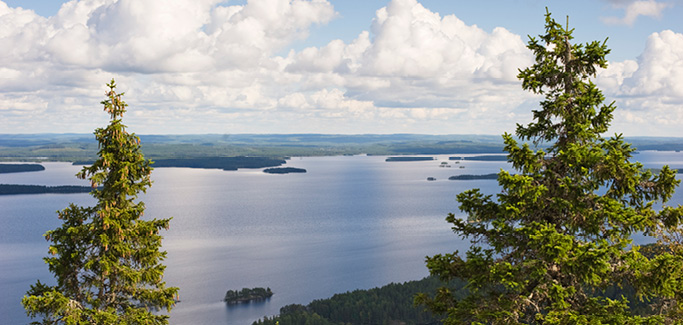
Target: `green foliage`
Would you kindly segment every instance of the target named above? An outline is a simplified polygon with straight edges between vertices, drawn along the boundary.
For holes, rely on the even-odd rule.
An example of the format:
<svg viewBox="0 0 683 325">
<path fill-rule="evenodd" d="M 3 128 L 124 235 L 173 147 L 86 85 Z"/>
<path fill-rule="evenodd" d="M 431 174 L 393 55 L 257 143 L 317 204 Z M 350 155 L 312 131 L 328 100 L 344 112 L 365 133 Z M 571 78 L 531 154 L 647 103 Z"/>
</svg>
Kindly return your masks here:
<svg viewBox="0 0 683 325">
<path fill-rule="evenodd" d="M 446 281 L 456 278 L 466 279 L 469 295 L 459 300 L 443 288 L 433 298 L 421 293 L 416 300 L 437 313 L 446 315 L 445 324 L 483 323 L 488 324 L 627 324 L 683 322 L 681 310 L 683 263 L 679 228 L 683 214 L 683 207 L 669 207 L 665 205 L 678 185 L 674 172 L 666 166 L 656 175 L 629 161 L 635 150 L 618 135 L 605 140 L 600 135 L 608 130 L 615 104 L 603 104 L 604 95 L 588 78 L 594 77 L 597 69 L 606 67 L 608 50 L 604 42 L 571 45 L 573 30 L 563 28 L 546 13 L 546 34 L 529 40 L 528 47 L 535 54 L 536 64 L 518 73 L 524 89 L 545 96 L 540 109 L 533 111 L 534 121 L 527 126 L 517 125 L 516 134 L 521 140 L 547 143 L 546 150 L 533 150 L 526 144 L 520 146 L 510 134 L 504 134 L 505 151 L 517 174 L 502 171 L 497 175 L 502 192 L 494 197 L 473 189 L 457 195 L 461 211 L 468 215 L 465 220 L 449 215 L 447 219 L 455 232 L 473 243 L 464 256 L 458 252 L 426 258 L 431 273 Z M 643 254 L 631 237 L 641 233 L 660 241 L 657 254 Z M 626 287 L 630 297 L 609 295 Z M 657 201 L 665 206 L 659 211 L 654 208 Z"/>
<path fill-rule="evenodd" d="M 50 257 L 43 258 L 57 281 L 56 286 L 48 286 L 39 281 L 28 291 L 22 302 L 30 318 L 42 317 L 42 321 L 33 324 L 168 324 L 168 316 L 153 313 L 161 308 L 172 309 L 179 288 L 166 287 L 163 277 L 165 267 L 161 262 L 167 254 L 160 251 L 162 237 L 158 233 L 163 228 L 167 229 L 170 219 L 141 220 L 145 205 L 137 200 L 138 194 L 145 191 L 150 186 L 151 162 L 145 159 L 141 151 L 139 138 L 127 132 L 121 118 L 127 105 L 115 91 L 116 84 L 112 79 L 107 93 L 108 99 L 102 102 L 111 119 L 109 126 L 95 130 L 96 139 L 99 143 L 99 159 L 89 167 L 84 167 L 76 176 L 89 179 L 93 188 L 102 187 L 91 192 L 98 204 L 93 207 L 81 207 L 72 204 L 58 213 L 63 226 L 45 233 L 46 240 L 53 242 L 49 248 Z"/>
</svg>

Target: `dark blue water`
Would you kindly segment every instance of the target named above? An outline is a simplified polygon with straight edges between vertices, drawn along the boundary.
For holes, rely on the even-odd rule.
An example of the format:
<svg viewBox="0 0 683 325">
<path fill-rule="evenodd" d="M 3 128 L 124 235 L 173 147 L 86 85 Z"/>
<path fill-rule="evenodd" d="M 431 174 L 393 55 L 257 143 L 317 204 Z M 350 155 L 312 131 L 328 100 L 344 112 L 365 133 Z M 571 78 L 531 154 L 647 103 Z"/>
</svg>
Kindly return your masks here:
<svg viewBox="0 0 683 325">
<path fill-rule="evenodd" d="M 366 289 L 390 283 L 420 279 L 429 273 L 424 264 L 424 256 L 467 249 L 468 245 L 453 234 L 444 219 L 449 212 L 458 212 L 455 195 L 474 186 L 492 194 L 498 191 L 496 180 L 448 181 L 448 176 L 463 174 L 486 174 L 510 168 L 505 162 L 464 162 L 465 169 L 437 167 L 448 156 L 438 156 L 438 160 L 430 162 L 384 162 L 385 157 L 345 157 L 293 158 L 286 165 L 308 169 L 307 174 L 270 175 L 257 170 L 224 171 L 175 168 L 158 168 L 153 173 L 154 186 L 141 198 L 147 204 L 146 217 L 173 218 L 170 230 L 165 233 L 164 249 L 168 251 L 166 278 L 168 285 L 179 286 L 181 302 L 170 312 L 172 324 L 248 324 L 263 316 L 277 314 L 281 306 L 294 303 L 305 304 L 313 300 L 356 289 Z M 50 282 L 52 278 L 41 258 L 46 255 L 48 243 L 41 237 L 44 232 L 60 225 L 55 213 L 72 202 L 83 205 L 93 205 L 93 200 L 86 194 L 34 195 L 0 196 L 0 324 L 19 324 L 29 322 L 19 301 L 25 292 L 37 279 Z M 45 163 L 47 170 L 42 172 L 0 175 L 0 183 L 42 184 L 46 185 L 85 184 L 73 177 L 79 168 L 61 163 Z M 227 290 L 258 286 L 271 288 L 275 294 L 269 301 L 228 308 L 221 300 Z M 634 157 L 652 168 L 667 163 L 674 167 L 683 165 L 683 153 L 646 152 Z M 676 204 L 683 202 L 683 189 L 673 199 Z M 426 177 L 436 177 L 437 181 L 427 182 Z"/>
</svg>

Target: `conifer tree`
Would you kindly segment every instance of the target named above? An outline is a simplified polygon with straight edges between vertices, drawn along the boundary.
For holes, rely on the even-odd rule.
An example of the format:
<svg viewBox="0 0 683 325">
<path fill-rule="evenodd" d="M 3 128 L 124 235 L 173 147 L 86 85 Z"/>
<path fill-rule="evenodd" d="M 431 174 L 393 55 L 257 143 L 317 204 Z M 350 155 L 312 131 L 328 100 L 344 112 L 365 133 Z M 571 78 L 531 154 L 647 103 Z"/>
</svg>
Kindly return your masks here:
<svg viewBox="0 0 683 325">
<path fill-rule="evenodd" d="M 84 167 L 76 176 L 89 179 L 93 189 L 91 195 L 98 201 L 94 207 L 82 207 L 72 204 L 57 215 L 64 222 L 61 226 L 44 234 L 46 239 L 52 242 L 49 248 L 50 257 L 43 258 L 56 279 L 56 285 L 50 286 L 38 281 L 27 293 L 22 302 L 30 318 L 41 316 L 43 320 L 33 324 L 168 324 L 168 316 L 154 313 L 161 308 L 172 309 L 178 291 L 177 287 L 166 287 L 163 277 L 165 267 L 161 262 L 167 254 L 160 251 L 161 243 L 160 229 L 168 229 L 170 219 L 142 220 L 145 204 L 137 199 L 140 192 L 144 193 L 151 184 L 151 162 L 143 157 L 138 136 L 127 132 L 121 120 L 127 105 L 115 91 L 116 86 L 113 79 L 108 85 L 107 99 L 102 103 L 111 120 L 107 128 L 96 128 L 95 135 L 99 145 L 98 159 L 90 166 Z"/>
<path fill-rule="evenodd" d="M 657 175 L 646 169 L 639 163 L 629 162 L 635 150 L 619 135 L 606 139 L 600 135 L 606 132 L 616 106 L 612 103 L 606 104 L 603 94 L 590 80 L 599 68 L 606 68 L 607 41 L 571 45 L 573 30 L 559 24 L 546 12 L 545 34 L 529 40 L 528 47 L 535 55 L 535 64 L 519 72 L 523 89 L 544 96 L 540 109 L 533 111 L 533 123 L 517 126 L 516 135 L 523 141 L 548 144 L 545 150 L 533 148 L 527 143 L 520 146 L 510 134 L 504 134 L 505 151 L 516 173 L 500 172 L 497 179 L 502 191 L 494 197 L 474 189 L 458 194 L 459 209 L 468 216 L 464 220 L 450 213 L 447 218 L 455 233 L 472 241 L 466 255 L 458 252 L 427 257 L 427 265 L 431 273 L 445 280 L 460 278 L 467 281 L 467 297 L 457 300 L 449 288 L 443 286 L 432 296 L 423 293 L 416 297 L 416 302 L 445 317 L 444 324 L 604 324 L 683 323 L 683 259 L 671 238 L 676 238 L 683 214 L 683 206 L 671 207 L 666 205 L 680 181 L 676 180 L 674 171 L 665 165 Z M 649 251 L 633 242 L 633 235 L 643 233 L 661 249 Z"/>
</svg>

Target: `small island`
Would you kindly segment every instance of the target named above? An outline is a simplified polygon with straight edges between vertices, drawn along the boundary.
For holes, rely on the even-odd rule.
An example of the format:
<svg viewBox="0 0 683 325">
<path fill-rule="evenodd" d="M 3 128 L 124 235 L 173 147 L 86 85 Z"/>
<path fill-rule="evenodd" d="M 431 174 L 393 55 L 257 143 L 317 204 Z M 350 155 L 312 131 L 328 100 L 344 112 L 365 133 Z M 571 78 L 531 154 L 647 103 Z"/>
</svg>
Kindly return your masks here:
<svg viewBox="0 0 683 325">
<path fill-rule="evenodd" d="M 235 290 L 227 290 L 224 300 L 227 304 L 231 304 L 248 303 L 252 301 L 260 301 L 265 300 L 271 297 L 273 293 L 270 288 L 265 288 L 258 287 L 253 289 L 245 288 L 239 291 Z"/>
<path fill-rule="evenodd" d="M 466 174 L 462 175 L 452 176 L 447 179 L 451 180 L 494 180 L 498 178 L 498 174 L 494 173 L 491 174 L 476 175 L 472 175 Z"/>
<path fill-rule="evenodd" d="M 403 162 L 422 161 L 431 161 L 435 159 L 432 157 L 418 157 L 404 156 L 400 156 L 398 157 L 389 157 L 384 160 L 387 162 Z"/>
<path fill-rule="evenodd" d="M 307 171 L 306 169 L 290 167 L 282 167 L 280 168 L 270 168 L 264 169 L 265 174 L 266 173 L 273 174 L 279 174 L 298 173 L 306 173 Z"/>
<path fill-rule="evenodd" d="M 13 173 L 26 172 L 41 171 L 45 170 L 45 167 L 39 164 L 0 164 L 0 174 L 5 173 Z"/>
</svg>

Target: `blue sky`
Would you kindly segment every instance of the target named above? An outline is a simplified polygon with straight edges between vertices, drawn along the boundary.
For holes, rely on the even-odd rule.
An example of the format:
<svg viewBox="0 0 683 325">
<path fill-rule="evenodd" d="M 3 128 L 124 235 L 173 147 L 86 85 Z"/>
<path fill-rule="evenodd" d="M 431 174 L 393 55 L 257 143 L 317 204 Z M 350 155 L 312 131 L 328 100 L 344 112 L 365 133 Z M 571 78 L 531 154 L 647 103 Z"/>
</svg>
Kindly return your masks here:
<svg viewBox="0 0 683 325">
<path fill-rule="evenodd" d="M 577 42 L 608 39 L 610 68 L 600 71 L 595 82 L 618 107 L 610 132 L 630 135 L 683 136 L 683 19 L 682 0 L 520 1 L 368 0 L 262 0 L 240 1 L 200 0 L 157 1 L 123 0 L 7 0 L 0 3 L 0 48 L 9 50 L 0 55 L 0 133 L 88 133 L 107 122 L 99 104 L 107 81 L 115 77 L 131 108 L 124 121 L 134 132 L 145 134 L 232 133 L 347 133 L 497 134 L 514 131 L 516 123 L 529 123 L 540 98 L 522 90 L 515 71 L 533 63 L 526 46 L 527 36 L 543 33 L 543 15 L 547 5 L 557 20 L 564 22 L 567 14 Z"/>
</svg>

